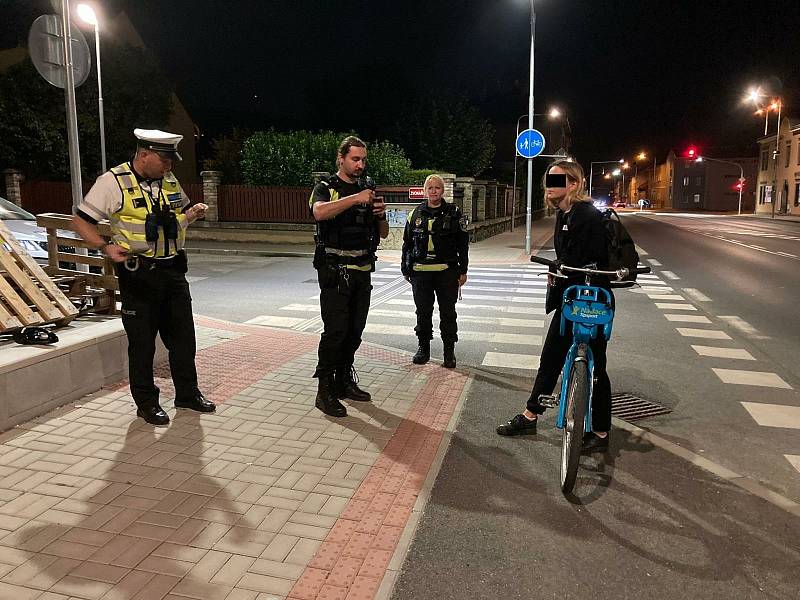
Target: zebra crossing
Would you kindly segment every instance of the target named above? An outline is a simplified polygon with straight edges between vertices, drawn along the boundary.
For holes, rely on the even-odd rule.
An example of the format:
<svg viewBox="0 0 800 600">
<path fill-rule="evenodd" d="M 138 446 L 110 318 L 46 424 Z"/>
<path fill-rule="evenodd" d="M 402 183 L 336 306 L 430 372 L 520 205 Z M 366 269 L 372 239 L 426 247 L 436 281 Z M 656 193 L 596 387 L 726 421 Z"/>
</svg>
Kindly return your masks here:
<svg viewBox="0 0 800 600">
<path fill-rule="evenodd" d="M 481 366 L 530 372 L 537 368 L 543 336 L 546 287 L 545 267 L 539 265 L 476 266 L 470 268 L 468 281 L 462 289 L 462 298 L 457 305 L 460 344 L 470 344 L 478 347 Z M 378 268 L 372 277 L 373 291 L 365 335 L 387 345 L 398 346 L 398 339 L 415 341 L 416 314 L 411 287 L 402 275 L 398 263 Z M 307 297 L 306 302 L 293 302 L 278 308 L 277 314 L 261 315 L 250 319 L 247 323 L 317 333 L 322 331 L 322 322 L 319 313 L 318 295 Z M 438 311 L 434 308 L 434 330 L 438 331 Z"/>
<path fill-rule="evenodd" d="M 754 421 L 761 427 L 800 429 L 800 406 L 785 403 L 797 400 L 797 395 L 792 386 L 778 374 L 753 365 L 759 360 L 744 348 L 736 347 L 739 335 L 732 336 L 717 327 L 726 325 L 742 336 L 751 339 L 762 338 L 754 327 L 736 315 L 713 315 L 708 309 L 714 300 L 695 288 L 671 288 L 680 277 L 670 271 L 669 284 L 655 272 L 640 276 L 642 288 L 632 291 L 647 295 L 662 312 L 666 320 L 675 327 L 676 333 L 690 341 L 690 347 L 700 359 L 700 366 L 709 368 L 723 385 L 744 386 L 754 389 L 770 389 L 779 403 L 741 401 L 741 405 Z M 800 455 L 785 453 L 784 458 L 800 473 Z M 731 368 L 733 361 L 747 361 L 753 368 Z M 699 314 L 697 303 L 704 303 L 708 316 Z M 706 345 L 698 344 L 697 340 L 704 340 Z"/>
</svg>

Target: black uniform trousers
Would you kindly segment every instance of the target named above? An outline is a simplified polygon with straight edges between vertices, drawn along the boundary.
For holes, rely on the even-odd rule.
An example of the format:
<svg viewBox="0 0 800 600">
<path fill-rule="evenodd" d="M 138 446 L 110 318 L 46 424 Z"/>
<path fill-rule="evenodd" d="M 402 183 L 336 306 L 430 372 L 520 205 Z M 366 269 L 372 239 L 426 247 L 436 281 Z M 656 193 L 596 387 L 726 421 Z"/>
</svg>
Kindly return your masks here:
<svg viewBox="0 0 800 600">
<path fill-rule="evenodd" d="M 183 269 L 173 266 L 149 268 L 152 263 L 140 261 L 139 269 L 131 272 L 122 264 L 116 265 L 122 301 L 122 322 L 128 337 L 129 376 L 131 393 L 138 407 L 147 407 L 158 403 L 160 389 L 155 386 L 153 368 L 156 335 L 160 334 L 168 352 L 170 368 L 177 398 L 190 399 L 199 394 L 195 362 L 196 342 L 189 285 L 185 277 Z"/>
<path fill-rule="evenodd" d="M 567 320 L 564 337 L 559 334 L 561 314 L 561 307 L 554 312 L 543 346 L 538 370 L 527 406 L 528 411 L 541 415 L 546 409 L 538 403 L 539 396 L 552 394 L 572 342 L 572 323 Z M 606 369 L 607 361 L 606 357 L 607 341 L 599 330 L 598 336 L 589 343 L 594 359 L 594 375 L 596 379 L 592 395 L 592 429 L 599 432 L 609 431 L 611 424 L 611 385 Z"/>
<path fill-rule="evenodd" d="M 372 288 L 370 272 L 354 269 L 348 269 L 343 265 L 334 265 L 328 264 L 318 270 L 318 278 L 320 286 L 320 297 L 321 315 L 324 327 L 318 350 L 318 362 L 314 377 L 326 377 L 332 375 L 338 370 L 349 370 L 354 362 L 354 356 L 362 341 L 361 337 L 367 320 Z"/>
<path fill-rule="evenodd" d="M 454 343 L 458 341 L 457 330 L 457 315 L 455 307 L 458 297 L 458 269 L 451 267 L 443 271 L 412 271 L 410 278 L 416 307 L 417 323 L 415 330 L 417 337 L 422 341 L 432 340 L 433 336 L 433 326 L 432 321 L 434 298 L 435 294 L 439 307 L 441 339 L 446 343 Z"/>
</svg>

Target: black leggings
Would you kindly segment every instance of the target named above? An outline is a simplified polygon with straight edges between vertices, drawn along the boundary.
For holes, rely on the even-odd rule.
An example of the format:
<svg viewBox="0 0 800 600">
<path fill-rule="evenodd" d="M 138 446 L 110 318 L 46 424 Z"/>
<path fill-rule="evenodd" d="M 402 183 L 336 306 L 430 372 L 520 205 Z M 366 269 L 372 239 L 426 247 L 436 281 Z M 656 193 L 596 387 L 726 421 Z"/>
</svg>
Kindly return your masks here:
<svg viewBox="0 0 800 600">
<path fill-rule="evenodd" d="M 561 310 L 559 307 L 554 313 L 543 346 L 538 370 L 526 409 L 536 414 L 542 414 L 546 409 L 538 403 L 539 396 L 552 394 L 572 342 L 572 323 L 567 321 L 564 337 L 559 334 Z M 611 386 L 606 369 L 606 355 L 607 341 L 598 331 L 598 338 L 591 340 L 590 345 L 594 360 L 594 374 L 596 381 L 593 388 L 592 403 L 592 428 L 596 431 L 609 431 L 611 424 Z"/>
</svg>

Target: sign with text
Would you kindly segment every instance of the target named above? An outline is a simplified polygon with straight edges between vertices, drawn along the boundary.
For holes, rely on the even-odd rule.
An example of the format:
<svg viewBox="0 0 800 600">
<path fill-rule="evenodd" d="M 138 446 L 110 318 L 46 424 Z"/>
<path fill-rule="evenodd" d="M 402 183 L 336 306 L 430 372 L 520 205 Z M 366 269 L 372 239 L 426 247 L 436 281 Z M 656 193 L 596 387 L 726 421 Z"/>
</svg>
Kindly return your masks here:
<svg viewBox="0 0 800 600">
<path fill-rule="evenodd" d="M 425 198 L 424 189 L 423 187 L 409 187 L 408 196 L 410 200 L 421 200 Z"/>
</svg>

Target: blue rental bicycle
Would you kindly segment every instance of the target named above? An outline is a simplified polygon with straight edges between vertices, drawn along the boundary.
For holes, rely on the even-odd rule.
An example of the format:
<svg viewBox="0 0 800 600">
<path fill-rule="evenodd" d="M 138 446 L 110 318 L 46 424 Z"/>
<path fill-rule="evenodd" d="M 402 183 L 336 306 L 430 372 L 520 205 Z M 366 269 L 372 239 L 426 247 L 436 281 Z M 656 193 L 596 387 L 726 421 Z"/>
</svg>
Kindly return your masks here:
<svg viewBox="0 0 800 600">
<path fill-rule="evenodd" d="M 564 290 L 559 333 L 563 336 L 566 330 L 566 321 L 572 321 L 573 342 L 567 354 L 561 374 L 561 386 L 558 394 L 554 396 L 543 395 L 539 397 L 540 405 L 557 409 L 556 426 L 563 431 L 560 467 L 560 480 L 562 492 L 567 495 L 572 492 L 575 483 L 584 433 L 592 431 L 592 394 L 594 378 L 594 361 L 589 342 L 602 334 L 606 340 L 610 339 L 614 314 L 611 296 L 607 290 L 590 284 L 591 275 L 606 275 L 619 282 L 631 273 L 650 273 L 650 267 L 638 267 L 632 270 L 603 271 L 590 268 L 570 267 L 545 258 L 531 256 L 530 261 L 554 268 L 556 272 L 550 274 L 556 277 L 566 278 L 565 272 L 584 273 L 586 278 L 585 285 L 573 285 Z"/>
</svg>

